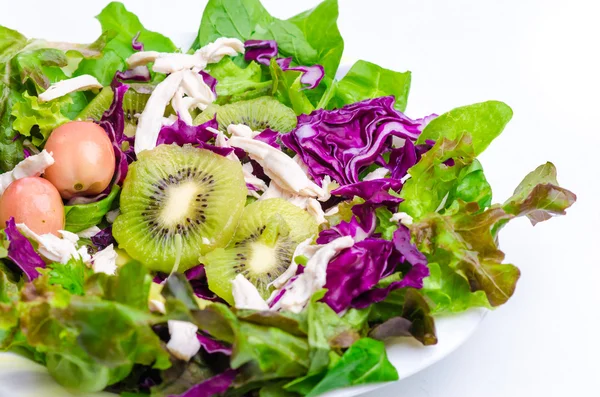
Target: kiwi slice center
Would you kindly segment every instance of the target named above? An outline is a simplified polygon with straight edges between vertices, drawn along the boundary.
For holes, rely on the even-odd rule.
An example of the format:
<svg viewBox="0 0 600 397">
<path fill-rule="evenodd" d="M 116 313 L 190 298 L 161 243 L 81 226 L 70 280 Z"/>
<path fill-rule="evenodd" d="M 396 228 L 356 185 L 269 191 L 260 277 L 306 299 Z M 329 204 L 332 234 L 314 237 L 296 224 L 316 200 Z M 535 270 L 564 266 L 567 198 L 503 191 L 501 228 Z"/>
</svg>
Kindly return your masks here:
<svg viewBox="0 0 600 397">
<path fill-rule="evenodd" d="M 269 246 L 259 242 L 255 242 L 250 244 L 251 257 L 248 264 L 254 273 L 261 274 L 265 274 L 272 270 L 278 268 L 278 259 L 276 247 Z"/>
<path fill-rule="evenodd" d="M 201 190 L 196 183 L 189 181 L 182 184 L 170 186 L 167 190 L 165 196 L 166 196 L 164 206 L 160 212 L 159 218 L 165 227 L 175 227 L 190 217 L 190 209 L 195 207 L 194 203 L 196 198 L 202 198 Z"/>
</svg>

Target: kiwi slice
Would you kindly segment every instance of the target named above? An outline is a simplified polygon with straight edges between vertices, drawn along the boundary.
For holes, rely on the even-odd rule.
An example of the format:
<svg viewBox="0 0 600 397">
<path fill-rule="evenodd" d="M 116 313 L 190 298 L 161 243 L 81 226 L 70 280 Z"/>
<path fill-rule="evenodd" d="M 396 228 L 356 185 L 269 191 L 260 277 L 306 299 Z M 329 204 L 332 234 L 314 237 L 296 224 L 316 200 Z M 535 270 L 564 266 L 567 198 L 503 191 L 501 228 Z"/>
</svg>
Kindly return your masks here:
<svg viewBox="0 0 600 397">
<path fill-rule="evenodd" d="M 120 198 L 120 213 L 113 225 L 113 234 L 119 244 L 132 258 L 141 262 L 151 269 L 168 273 L 177 265 L 180 272 L 198 264 L 198 255 L 226 245 L 231 239 L 243 211 L 247 192 L 240 163 L 229 160 L 210 151 L 189 146 L 160 145 L 154 149 L 140 153 L 137 161 L 131 165 L 124 183 Z"/>
<path fill-rule="evenodd" d="M 199 115 L 194 120 L 195 125 L 201 124 L 213 118 L 216 113 L 220 131 L 225 131 L 230 124 L 244 124 L 256 131 L 262 131 L 268 128 L 283 133 L 287 133 L 294 129 L 297 123 L 297 119 L 294 111 L 277 100 L 269 96 L 238 102 L 221 106 L 214 104 L 209 106 Z"/>
<path fill-rule="evenodd" d="M 153 87 L 147 84 L 130 84 L 130 88 L 126 92 L 123 99 L 123 107 L 125 118 L 125 123 L 124 134 L 130 137 L 134 135 L 137 128 L 138 120 L 137 115 L 142 113 L 150 96 L 149 93 Z M 100 120 L 104 112 L 109 109 L 114 97 L 114 93 L 111 87 L 104 87 L 100 92 L 81 112 L 76 118 L 80 120 L 86 120 L 91 119 L 96 120 Z"/>
<path fill-rule="evenodd" d="M 232 286 L 231 281 L 240 273 L 253 283 L 264 298 L 268 298 L 273 289 L 268 285 L 286 270 L 291 262 L 293 253 L 297 244 L 318 233 L 317 221 L 305 211 L 283 199 L 275 198 L 252 203 L 245 208 L 234 236 L 227 248 L 217 249 L 202 257 L 201 261 L 205 266 L 209 286 L 212 291 L 233 305 Z"/>
</svg>

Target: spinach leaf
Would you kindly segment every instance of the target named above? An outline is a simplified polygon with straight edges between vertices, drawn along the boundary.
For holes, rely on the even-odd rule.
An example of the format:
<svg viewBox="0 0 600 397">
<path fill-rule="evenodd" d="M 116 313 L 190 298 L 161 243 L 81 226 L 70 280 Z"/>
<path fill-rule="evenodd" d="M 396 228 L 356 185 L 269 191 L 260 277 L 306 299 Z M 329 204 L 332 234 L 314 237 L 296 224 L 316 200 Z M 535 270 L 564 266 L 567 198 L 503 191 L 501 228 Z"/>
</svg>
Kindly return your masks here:
<svg viewBox="0 0 600 397">
<path fill-rule="evenodd" d="M 385 350 L 385 346 L 382 342 L 367 338 L 363 338 L 356 342 L 344 353 L 339 361 L 329 370 L 325 376 L 307 395 L 307 397 L 314 397 L 334 389 L 368 383 L 394 381 L 398 379 L 398 374 L 395 368 L 389 361 Z"/>
<path fill-rule="evenodd" d="M 411 72 L 396 72 L 366 61 L 359 60 L 352 67 L 346 75 L 338 83 L 336 89 L 334 98 L 329 102 L 329 108 L 339 108 L 345 105 L 372 98 L 393 95 L 396 99 L 394 106 L 398 111 L 404 111 L 406 107 L 411 81 Z"/>
<path fill-rule="evenodd" d="M 106 213 L 111 210 L 112 204 L 117 197 L 120 191 L 119 185 L 114 185 L 111 190 L 110 194 L 105 198 L 97 202 L 88 204 L 81 204 L 69 206 L 65 206 L 65 210 L 66 220 L 65 224 L 66 230 L 76 233 L 98 224 Z"/>
<path fill-rule="evenodd" d="M 344 47 L 344 42 L 337 26 L 338 13 L 338 0 L 325 0 L 312 9 L 301 13 L 293 17 L 288 20 L 296 25 L 304 35 L 307 42 L 317 53 L 317 63 L 323 66 L 327 77 L 333 78 L 337 71 L 340 62 Z"/>
</svg>

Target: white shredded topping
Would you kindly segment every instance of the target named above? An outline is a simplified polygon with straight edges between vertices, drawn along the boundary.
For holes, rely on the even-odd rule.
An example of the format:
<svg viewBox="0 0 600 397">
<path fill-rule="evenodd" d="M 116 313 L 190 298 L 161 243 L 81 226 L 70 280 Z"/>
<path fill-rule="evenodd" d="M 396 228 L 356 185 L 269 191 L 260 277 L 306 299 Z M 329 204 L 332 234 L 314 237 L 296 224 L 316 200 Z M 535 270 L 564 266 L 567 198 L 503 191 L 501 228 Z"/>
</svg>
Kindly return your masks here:
<svg viewBox="0 0 600 397">
<path fill-rule="evenodd" d="M 339 213 L 339 208 L 337 204 L 326 211 L 324 215 L 327 217 L 334 215 L 338 213 Z"/>
<path fill-rule="evenodd" d="M 138 154 L 144 150 L 150 150 L 155 147 L 162 125 L 162 121 L 165 110 L 171 100 L 175 95 L 180 85 L 183 78 L 182 72 L 176 72 L 168 76 L 160 83 L 156 87 L 149 98 L 144 110 L 139 117 L 138 126 L 136 130 L 135 148 L 135 153 Z"/>
<path fill-rule="evenodd" d="M 59 81 L 53 84 L 43 93 L 39 94 L 38 98 L 39 102 L 47 102 L 77 91 L 83 91 L 93 89 L 100 89 L 104 87 L 100 84 L 96 78 L 90 75 L 83 75 L 64 80 Z"/>
<path fill-rule="evenodd" d="M 251 138 L 239 137 L 231 137 L 228 142 L 231 146 L 240 148 L 248 153 L 251 158 L 259 163 L 263 168 L 265 173 L 282 188 L 289 191 L 302 196 L 313 197 L 321 197 L 326 195 L 321 187 L 312 182 L 296 162 L 281 151 L 263 142 L 255 140 Z"/>
<path fill-rule="evenodd" d="M 228 135 L 235 137 L 254 138 L 261 133 L 258 131 L 254 131 L 248 126 L 244 124 L 230 124 L 227 128 Z"/>
<path fill-rule="evenodd" d="M 191 70 L 185 70 L 184 73 L 181 87 L 186 95 L 194 100 L 194 106 L 198 105 L 200 110 L 204 110 L 209 105 L 215 101 L 216 97 L 210 87 L 205 82 L 202 76 L 198 73 Z"/>
<path fill-rule="evenodd" d="M 116 273 L 117 265 L 116 263 L 118 255 L 114 249 L 113 243 L 102 250 L 93 255 L 91 260 L 92 264 L 92 268 L 95 273 L 104 273 L 109 275 L 113 275 Z"/>
<path fill-rule="evenodd" d="M 308 259 L 311 258 L 319 247 L 318 245 L 312 245 L 313 240 L 315 236 L 311 236 L 311 237 L 300 243 L 296 248 L 292 256 L 292 259 L 290 265 L 281 275 L 270 283 L 269 286 L 273 286 L 278 289 L 284 286 L 291 278 L 295 276 L 298 268 L 298 264 L 296 263 L 295 258 L 299 256 L 304 256 Z"/>
<path fill-rule="evenodd" d="M 106 220 L 111 224 L 114 223 L 115 220 L 120 213 L 120 211 L 119 209 L 115 209 L 108 212 L 105 216 Z"/>
<path fill-rule="evenodd" d="M 353 246 L 354 240 L 349 236 L 345 236 L 336 239 L 325 245 L 319 247 L 315 254 L 309 259 L 303 273 L 285 287 L 286 291 L 278 302 L 271 308 L 274 310 L 287 310 L 296 313 L 300 313 L 304 308 L 313 294 L 323 288 L 326 282 L 326 271 L 329 263 L 340 251 Z"/>
<path fill-rule="evenodd" d="M 96 226 L 91 226 L 93 227 L 88 228 L 77 233 L 78 238 L 90 238 L 94 236 L 100 232 L 101 230 L 100 228 Z"/>
<path fill-rule="evenodd" d="M 413 221 L 413 219 L 410 215 L 405 212 L 397 212 L 399 213 L 394 213 L 392 217 L 388 220 L 391 222 L 399 222 L 404 225 L 408 226 L 412 225 Z"/>
<path fill-rule="evenodd" d="M 240 53 L 244 53 L 244 45 L 240 40 L 232 38 L 219 38 L 214 42 L 202 47 L 193 54 L 171 53 L 162 53 L 154 51 L 145 51 L 137 52 L 130 56 L 126 61 L 129 68 L 145 65 L 154 61 L 153 71 L 167 74 L 188 69 L 193 69 L 197 72 L 205 68 L 210 63 L 217 63 L 225 56 L 234 56 Z"/>
<path fill-rule="evenodd" d="M 269 306 L 261 296 L 256 287 L 241 274 L 238 274 L 232 282 L 232 292 L 236 309 L 242 309 L 259 310 L 264 311 L 269 310 Z"/>
<path fill-rule="evenodd" d="M 201 345 L 197 338 L 198 327 L 190 322 L 174 320 L 168 320 L 168 326 L 170 337 L 170 339 L 166 346 L 168 351 L 177 358 L 188 362 L 200 349 Z"/>
<path fill-rule="evenodd" d="M 38 154 L 29 157 L 23 160 L 16 165 L 13 170 L 0 174 L 0 194 L 1 196 L 11 183 L 19 179 L 41 175 L 49 165 L 55 164 L 51 153 L 44 150 Z"/>
<path fill-rule="evenodd" d="M 36 242 L 39 245 L 37 251 L 48 260 L 64 264 L 68 262 L 71 258 L 80 259 L 87 263 L 90 259 L 86 249 L 82 250 L 77 248 L 77 242 L 79 238 L 76 234 L 67 231 L 61 230 L 59 232 L 63 238 L 61 238 L 51 233 L 39 235 L 31 230 L 25 223 L 20 223 L 16 225 L 19 231 L 26 237 Z"/>
<path fill-rule="evenodd" d="M 363 179 L 363 181 L 369 181 L 373 180 L 382 179 L 386 177 L 389 173 L 389 170 L 383 167 L 381 167 L 367 174 Z"/>
<path fill-rule="evenodd" d="M 307 201 L 307 205 L 306 209 L 309 214 L 313 216 L 319 225 L 327 222 L 325 215 L 320 203 L 316 199 L 312 198 L 308 198 Z"/>
<path fill-rule="evenodd" d="M 164 314 L 166 313 L 166 308 L 164 302 L 155 299 L 151 299 L 150 301 L 149 299 L 149 311 Z"/>
</svg>

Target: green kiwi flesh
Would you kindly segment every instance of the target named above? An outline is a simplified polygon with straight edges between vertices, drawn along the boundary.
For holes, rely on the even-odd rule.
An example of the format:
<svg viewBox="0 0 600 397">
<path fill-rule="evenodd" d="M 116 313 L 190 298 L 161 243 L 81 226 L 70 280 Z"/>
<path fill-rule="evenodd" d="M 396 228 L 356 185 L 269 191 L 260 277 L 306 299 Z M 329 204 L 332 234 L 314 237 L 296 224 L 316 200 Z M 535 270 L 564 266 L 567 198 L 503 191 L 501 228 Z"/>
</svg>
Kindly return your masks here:
<svg viewBox="0 0 600 397">
<path fill-rule="evenodd" d="M 142 113 L 150 96 L 150 92 L 153 86 L 146 84 L 130 84 L 130 88 L 126 92 L 123 99 L 123 109 L 125 117 L 125 123 L 124 134 L 130 137 L 134 135 L 137 128 L 138 120 L 137 116 Z M 78 120 L 100 120 L 103 114 L 111 105 L 114 97 L 114 93 L 111 87 L 104 87 L 100 92 L 80 113 L 77 117 Z"/>
<path fill-rule="evenodd" d="M 287 133 L 294 129 L 297 123 L 297 119 L 294 111 L 281 103 L 273 97 L 268 96 L 244 101 L 241 101 L 221 106 L 214 104 L 209 106 L 199 115 L 194 119 L 194 124 L 198 125 L 210 120 L 216 115 L 220 130 L 225 131 L 230 124 L 245 124 L 255 131 L 261 131 L 269 129 L 283 133 Z"/>
<path fill-rule="evenodd" d="M 217 249 L 200 258 L 205 268 L 210 289 L 229 303 L 234 305 L 231 281 L 240 273 L 255 286 L 263 298 L 269 298 L 273 288 L 268 285 L 285 271 L 290 265 L 295 247 L 301 242 L 317 234 L 318 228 L 316 221 L 305 211 L 283 199 L 276 198 L 253 202 L 245 208 L 234 236 L 227 248 Z"/>
<path fill-rule="evenodd" d="M 137 161 L 131 165 L 124 183 L 120 199 L 120 213 L 113 225 L 113 234 L 119 245 L 134 259 L 143 263 L 150 269 L 169 273 L 177 265 L 180 272 L 198 264 L 198 256 L 219 247 L 225 247 L 233 236 L 244 207 L 247 191 L 240 163 L 229 160 L 210 151 L 189 146 L 160 145 L 154 149 L 140 153 Z"/>
</svg>

